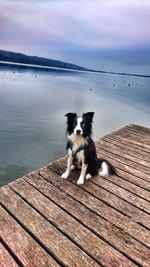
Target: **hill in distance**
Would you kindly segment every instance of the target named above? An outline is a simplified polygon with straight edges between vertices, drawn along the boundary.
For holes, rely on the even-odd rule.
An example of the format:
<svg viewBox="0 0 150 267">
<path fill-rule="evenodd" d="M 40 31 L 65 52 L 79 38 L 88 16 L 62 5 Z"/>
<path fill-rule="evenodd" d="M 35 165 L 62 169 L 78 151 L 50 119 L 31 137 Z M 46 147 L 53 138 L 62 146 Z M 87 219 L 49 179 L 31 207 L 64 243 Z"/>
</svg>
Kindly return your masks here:
<svg viewBox="0 0 150 267">
<path fill-rule="evenodd" d="M 76 70 L 88 71 L 90 69 L 73 64 L 56 60 L 46 58 L 42 57 L 34 56 L 30 56 L 20 53 L 13 52 L 2 50 L 0 50 L 0 61 L 2 61 L 16 63 L 26 64 L 37 65 L 48 67 L 62 68 Z"/>
</svg>

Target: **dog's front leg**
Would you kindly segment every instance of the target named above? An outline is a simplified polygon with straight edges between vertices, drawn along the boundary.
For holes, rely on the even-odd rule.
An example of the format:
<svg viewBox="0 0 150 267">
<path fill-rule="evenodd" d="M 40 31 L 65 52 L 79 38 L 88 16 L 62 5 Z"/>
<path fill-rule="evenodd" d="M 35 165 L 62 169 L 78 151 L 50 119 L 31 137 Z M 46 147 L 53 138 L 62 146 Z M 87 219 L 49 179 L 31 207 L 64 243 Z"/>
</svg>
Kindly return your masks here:
<svg viewBox="0 0 150 267">
<path fill-rule="evenodd" d="M 68 158 L 67 163 L 67 168 L 65 172 L 61 175 L 61 178 L 67 179 L 69 175 L 71 170 L 71 166 L 73 161 L 72 156 L 72 150 L 70 149 L 68 149 L 68 156 L 67 154 Z"/>
<path fill-rule="evenodd" d="M 81 173 L 79 178 L 77 182 L 78 185 L 84 184 L 84 180 L 88 165 L 84 163 L 82 163 Z"/>
</svg>

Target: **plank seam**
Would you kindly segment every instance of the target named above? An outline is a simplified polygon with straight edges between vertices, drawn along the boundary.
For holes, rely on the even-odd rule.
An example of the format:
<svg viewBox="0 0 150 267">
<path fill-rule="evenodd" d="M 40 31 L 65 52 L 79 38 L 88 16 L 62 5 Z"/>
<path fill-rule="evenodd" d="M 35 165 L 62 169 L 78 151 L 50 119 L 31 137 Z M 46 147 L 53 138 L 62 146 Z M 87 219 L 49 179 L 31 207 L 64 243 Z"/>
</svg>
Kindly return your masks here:
<svg viewBox="0 0 150 267">
<path fill-rule="evenodd" d="M 131 140 L 131 138 L 123 136 L 117 133 L 114 135 L 112 136 L 117 138 L 116 139 L 118 138 L 119 140 L 119 138 L 124 141 L 129 142 L 127 143 L 132 144 L 133 147 L 133 144 L 139 147 L 139 149 L 145 152 L 149 153 L 150 149 L 149 146 L 143 143 L 137 141 L 137 143 L 134 139 L 133 137 Z"/>
<path fill-rule="evenodd" d="M 111 182 L 107 177 L 103 178 L 105 177 L 100 177 L 104 179 L 105 179 L 115 185 L 125 190 L 130 193 L 135 194 L 133 195 L 137 196 L 142 199 L 148 202 L 149 204 L 150 202 L 150 201 L 142 196 L 141 196 L 139 192 L 139 196 L 137 193 L 134 193 L 128 189 L 116 183 L 114 183 L 116 182 L 111 180 Z M 137 185 L 136 186 L 138 187 L 142 189 L 144 188 L 142 188 Z M 95 183 L 95 182 L 91 180 L 91 182 Z M 117 175 L 119 177 L 122 179 L 123 178 Z M 129 180 L 128 182 L 130 182 Z M 133 184 L 132 182 L 131 184 Z"/>
<path fill-rule="evenodd" d="M 121 138 L 121 143 L 124 144 L 128 143 L 127 147 L 128 146 L 132 148 L 135 148 L 139 150 L 140 150 L 145 153 L 145 151 L 148 155 L 149 151 L 147 151 L 147 148 L 143 147 L 144 146 L 138 144 L 132 143 L 132 140 L 128 140 L 123 138 L 123 137 L 116 135 L 118 134 L 114 135 L 110 134 L 109 135 L 105 135 L 105 136 L 101 138 L 105 138 L 105 137 L 115 140 L 119 140 L 119 143 Z M 113 138 L 115 137 L 116 139 Z"/>
<path fill-rule="evenodd" d="M 140 141 L 140 139 L 144 138 L 144 141 L 146 141 L 146 144 L 149 145 L 150 145 L 150 142 L 149 135 L 144 135 L 143 133 L 143 135 L 139 133 L 134 130 L 130 131 L 132 130 L 127 129 L 123 130 L 120 130 L 120 133 L 119 131 L 117 132 L 121 134 L 128 133 L 126 134 L 131 134 L 131 138 L 134 134 L 135 138 L 137 137 L 138 139 L 136 140 Z"/>
<path fill-rule="evenodd" d="M 126 177 L 123 177 L 117 174 L 118 177 L 124 180 L 129 182 L 134 185 L 137 186 L 142 189 L 148 192 L 150 192 L 150 190 L 146 188 L 141 186 L 138 184 L 137 184 L 133 181 L 128 180 Z M 141 180 L 143 180 L 141 178 L 134 175 L 130 173 L 128 174 L 130 174 L 135 178 L 137 178 Z M 117 167 L 117 169 L 122 171 L 127 172 L 119 167 Z"/>
<path fill-rule="evenodd" d="M 150 149 L 150 145 L 143 142 L 142 144 L 141 139 L 142 138 L 137 138 L 135 141 L 134 134 L 129 134 L 125 131 L 122 130 L 124 129 L 121 129 L 117 131 L 113 134 L 113 136 L 117 136 L 130 142 L 134 141 L 133 142 L 133 143 L 139 145 L 139 146 L 148 150 Z"/>
<path fill-rule="evenodd" d="M 1 237 L 0 235 L 0 241 L 10 255 L 14 260 L 19 267 L 24 267 L 24 266 L 20 260 L 15 254 L 9 246 Z"/>
<path fill-rule="evenodd" d="M 45 220 L 51 224 L 60 232 L 66 237 L 74 244 L 78 247 L 86 254 L 92 259 L 96 262 L 101 266 L 103 265 L 94 257 L 94 256 L 84 249 L 84 247 L 83 247 L 74 240 L 67 234 L 62 230 L 53 222 L 49 219 L 40 211 L 38 209 L 28 202 L 29 201 L 18 192 L 10 186 L 9 186 L 11 190 L 17 194 L 20 198 L 24 200 L 24 202 L 26 202 L 30 207 L 41 215 Z M 27 182 L 26 179 L 25 181 Z"/>
<path fill-rule="evenodd" d="M 101 150 L 101 149 L 105 150 L 109 153 L 113 154 L 120 157 L 120 159 L 123 159 L 129 161 L 127 165 L 131 166 L 132 168 L 131 164 L 133 163 L 134 164 L 140 165 L 138 166 L 147 170 L 145 171 L 143 172 L 147 172 L 149 169 L 150 162 L 148 162 L 144 159 L 142 157 L 142 159 L 138 157 L 138 154 L 137 156 L 133 155 L 134 154 L 129 151 L 124 151 L 123 155 L 120 147 L 119 149 L 118 149 L 115 144 L 112 148 L 111 143 L 107 143 L 103 141 L 100 141 L 100 142 L 96 144 L 96 146 L 97 150 Z M 123 147 L 122 150 L 124 149 Z M 149 172 L 148 173 L 149 175 Z"/>
<path fill-rule="evenodd" d="M 134 129 L 138 129 L 140 131 L 150 134 L 150 129 L 144 126 L 137 125 L 137 124 L 132 123 L 128 125 L 127 126 L 132 129 L 133 128 Z M 126 126 L 125 125 L 125 127 L 126 127 Z"/>
<path fill-rule="evenodd" d="M 116 144 L 109 141 L 107 140 L 109 139 L 101 139 L 97 142 L 96 143 L 96 147 L 99 147 L 99 144 L 103 145 L 108 147 L 112 145 L 118 150 L 118 153 L 121 152 L 122 149 L 126 148 L 126 146 L 121 146 Z M 127 155 L 134 157 L 135 157 L 136 160 L 140 159 L 138 157 L 138 154 L 136 157 L 135 152 L 136 151 L 132 152 L 134 151 L 128 149 L 126 152 L 126 156 Z M 144 159 L 145 163 L 150 163 L 150 161 L 148 161 L 148 157 L 146 160 L 145 158 L 146 156 L 140 154 L 140 158 L 142 161 L 144 156 Z M 148 167 L 146 165 L 142 164 L 140 165 Z M 133 162 L 137 163 L 137 161 L 135 161 Z M 109 148 L 113 149 L 112 147 Z M 140 153 L 139 150 L 138 152 Z"/>
<path fill-rule="evenodd" d="M 51 250 L 47 248 L 34 234 L 20 221 L 9 209 L 9 208 L 2 203 L 1 204 L 2 206 L 5 210 L 24 230 L 32 237 L 34 241 L 36 241 L 41 248 L 45 250 L 48 254 L 49 255 L 50 255 L 60 266 L 65 267 L 67 266 L 58 258 L 50 251 Z M 12 188 L 8 187 L 12 190 L 13 192 Z M 24 265 L 20 266 L 22 267 L 22 266 L 24 267 Z"/>
<path fill-rule="evenodd" d="M 123 149 L 125 147 L 130 150 L 128 151 L 131 152 L 133 154 L 134 154 L 133 150 L 135 150 L 135 152 L 139 153 L 144 156 L 147 157 L 149 156 L 149 153 L 146 151 L 141 151 L 141 149 L 139 148 L 134 147 L 127 145 L 129 144 L 121 143 L 122 142 L 116 143 L 118 142 L 116 138 L 115 140 L 112 135 L 112 137 L 108 136 L 110 137 L 106 136 L 108 137 L 103 137 L 100 139 L 96 141 L 96 144 L 99 142 L 103 141 L 104 143 L 104 141 L 110 144 L 112 144 L 116 146 L 118 148 Z M 143 152 L 145 153 L 142 153 Z"/>
<path fill-rule="evenodd" d="M 44 193 L 37 188 L 28 181 L 24 179 L 26 182 L 39 192 L 44 196 L 51 201 L 60 208 L 64 211 L 70 216 L 80 223 L 82 225 L 92 232 L 95 235 L 99 238 L 103 240 L 104 242 L 112 247 L 117 251 L 124 256 L 129 260 L 135 264 L 140 267 L 142 267 L 142 265 L 141 265 L 129 256 L 129 255 L 122 251 L 117 248 L 114 244 L 110 242 L 98 233 L 92 228 L 88 225 L 86 225 L 86 224 L 71 213 L 56 202 L 49 197 Z M 52 183 L 41 175 L 40 175 L 41 177 L 54 186 L 71 198 L 75 201 L 79 203 L 87 209 L 88 209 L 93 213 L 94 213 L 98 216 L 102 218 L 103 220 L 107 221 L 106 219 L 102 217 L 94 211 L 89 208 L 83 204 L 79 201 L 75 199 L 71 196 Z M 137 240 L 129 234 L 127 233 L 123 230 L 117 226 L 112 223 L 108 221 L 111 224 L 122 231 L 123 231 L 132 238 L 143 245 L 148 248 L 145 244 L 142 243 L 138 240 Z"/>
<path fill-rule="evenodd" d="M 101 218 L 106 221 L 110 223 L 114 226 L 122 231 L 123 231 L 128 235 L 130 236 L 138 242 L 141 243 L 141 244 L 149 249 L 149 246 L 148 246 L 144 243 L 141 241 L 137 239 L 133 236 L 127 232 L 123 229 L 118 226 L 115 226 L 117 225 L 113 223 L 108 220 L 100 215 L 100 214 L 88 207 L 84 204 L 78 200 L 77 200 L 72 196 L 67 193 L 62 189 L 61 189 L 57 186 L 54 185 L 53 182 L 50 181 L 41 175 L 40 175 L 41 177 L 50 183 L 64 193 L 79 203 L 88 209 L 93 213 L 94 213 Z"/>
<path fill-rule="evenodd" d="M 130 133 L 134 132 L 141 135 L 141 134 L 145 134 L 145 135 L 148 139 L 150 135 L 150 133 L 148 132 L 145 133 L 145 131 L 137 129 L 136 127 L 131 127 L 128 125 L 126 125 L 126 126 L 118 130 L 119 131 L 129 131 Z"/>
<path fill-rule="evenodd" d="M 117 197 L 122 200 L 134 207 L 138 209 L 143 212 L 144 212 L 149 215 L 150 215 L 150 212 L 147 211 L 137 206 L 125 199 L 120 196 L 119 196 L 113 192 L 110 191 L 97 183 L 91 180 L 91 184 L 92 183 L 106 191 Z M 127 191 L 129 190 L 123 189 Z M 146 200 L 145 200 L 145 201 L 149 202 Z M 132 192 L 131 193 L 134 195 Z M 107 181 L 109 181 L 108 179 Z"/>
</svg>

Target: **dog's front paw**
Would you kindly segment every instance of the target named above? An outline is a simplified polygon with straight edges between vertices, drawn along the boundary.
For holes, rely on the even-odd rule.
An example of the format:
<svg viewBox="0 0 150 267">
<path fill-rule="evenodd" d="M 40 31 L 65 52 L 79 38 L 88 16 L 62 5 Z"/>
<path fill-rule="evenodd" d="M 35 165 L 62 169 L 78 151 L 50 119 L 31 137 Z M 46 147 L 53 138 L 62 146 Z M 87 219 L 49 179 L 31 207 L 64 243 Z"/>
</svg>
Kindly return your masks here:
<svg viewBox="0 0 150 267">
<path fill-rule="evenodd" d="M 84 184 L 84 177 L 82 176 L 80 176 L 77 182 L 77 185 L 81 185 Z"/>
<path fill-rule="evenodd" d="M 62 179 L 67 179 L 69 175 L 68 172 L 64 172 L 61 176 Z"/>
<path fill-rule="evenodd" d="M 87 180 L 91 178 L 91 177 L 90 173 L 87 173 L 85 177 L 86 179 Z"/>
<path fill-rule="evenodd" d="M 71 165 L 71 170 L 75 170 L 75 165 Z"/>
</svg>

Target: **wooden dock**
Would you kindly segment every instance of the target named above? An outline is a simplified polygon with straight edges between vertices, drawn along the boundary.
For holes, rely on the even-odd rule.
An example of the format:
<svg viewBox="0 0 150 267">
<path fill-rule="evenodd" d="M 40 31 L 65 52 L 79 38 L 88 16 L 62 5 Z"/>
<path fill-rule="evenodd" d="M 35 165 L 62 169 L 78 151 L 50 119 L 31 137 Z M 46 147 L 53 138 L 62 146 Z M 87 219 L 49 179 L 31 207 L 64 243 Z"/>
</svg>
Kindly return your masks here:
<svg viewBox="0 0 150 267">
<path fill-rule="evenodd" d="M 43 266 L 48 267 L 53 266 L 86 267 L 109 266 L 115 267 L 120 266 L 139 266 L 150 267 L 150 146 L 150 129 L 134 125 L 129 125 L 113 133 L 108 135 L 96 142 L 96 146 L 99 157 L 107 158 L 114 166 L 116 170 L 116 175 L 104 178 L 100 177 L 94 177 L 81 186 L 77 186 L 76 182 L 79 174 L 75 170 L 67 180 L 61 179 L 60 175 L 64 172 L 66 161 L 64 157 L 60 159 L 26 175 L 19 179 L 4 186 L 0 190 L 0 266 L 7 267 L 23 266 L 28 267 Z"/>
</svg>

